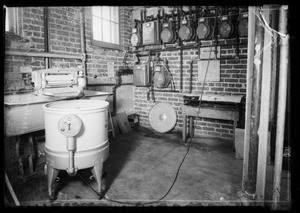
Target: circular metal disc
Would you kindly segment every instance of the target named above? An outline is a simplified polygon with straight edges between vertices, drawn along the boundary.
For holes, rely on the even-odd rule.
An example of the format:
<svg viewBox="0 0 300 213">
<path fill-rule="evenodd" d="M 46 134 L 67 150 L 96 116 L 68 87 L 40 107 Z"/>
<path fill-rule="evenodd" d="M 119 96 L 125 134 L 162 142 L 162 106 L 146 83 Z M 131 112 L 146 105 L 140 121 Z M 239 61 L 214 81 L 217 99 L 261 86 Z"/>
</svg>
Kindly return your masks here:
<svg viewBox="0 0 300 213">
<path fill-rule="evenodd" d="M 156 104 L 151 110 L 149 114 L 149 121 L 152 128 L 156 131 L 160 133 L 165 133 L 173 129 L 175 125 L 177 120 L 177 116 L 176 112 L 173 107 L 169 104 L 165 103 L 158 103 L 160 104 Z"/>
</svg>

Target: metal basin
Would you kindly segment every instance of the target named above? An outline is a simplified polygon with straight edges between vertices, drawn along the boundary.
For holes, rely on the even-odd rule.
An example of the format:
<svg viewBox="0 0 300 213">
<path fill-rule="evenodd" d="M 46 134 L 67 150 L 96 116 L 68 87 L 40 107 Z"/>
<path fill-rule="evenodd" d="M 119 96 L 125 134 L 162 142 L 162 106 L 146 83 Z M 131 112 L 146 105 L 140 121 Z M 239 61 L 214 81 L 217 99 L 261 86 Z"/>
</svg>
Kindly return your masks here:
<svg viewBox="0 0 300 213">
<path fill-rule="evenodd" d="M 44 119 L 44 115 L 42 107 L 43 104 L 50 102 L 60 101 L 70 99 L 79 99 L 77 98 L 62 97 L 44 96 L 45 95 L 38 96 L 32 93 L 25 93 L 21 94 L 4 95 L 4 118 L 5 134 L 7 137 L 20 135 L 41 130 L 45 129 Z M 105 92 L 85 90 L 84 92 L 85 96 L 80 99 L 106 100 L 110 93 Z"/>
</svg>

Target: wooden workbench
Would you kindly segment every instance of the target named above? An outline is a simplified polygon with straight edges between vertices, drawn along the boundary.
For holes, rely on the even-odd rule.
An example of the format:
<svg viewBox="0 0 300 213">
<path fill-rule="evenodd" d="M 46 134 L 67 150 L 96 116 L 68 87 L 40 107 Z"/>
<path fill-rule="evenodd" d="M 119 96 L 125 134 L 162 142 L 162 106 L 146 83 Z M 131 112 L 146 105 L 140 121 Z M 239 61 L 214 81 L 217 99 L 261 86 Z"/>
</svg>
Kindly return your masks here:
<svg viewBox="0 0 300 213">
<path fill-rule="evenodd" d="M 194 117 L 209 118 L 213 119 L 228 120 L 233 121 L 233 146 L 234 148 L 235 136 L 235 129 L 237 125 L 237 121 L 239 120 L 239 110 L 237 109 L 232 108 L 225 109 L 227 108 L 220 108 L 210 107 L 200 108 L 200 112 L 198 107 L 194 106 L 187 105 L 183 105 L 182 107 L 183 121 L 182 138 L 183 142 L 186 142 L 187 136 L 186 137 L 188 129 L 190 137 L 192 137 L 194 133 L 193 130 L 193 123 Z M 205 95 L 202 98 L 202 100 L 209 101 L 218 101 L 225 102 L 240 103 L 241 99 L 244 96 L 239 95 L 235 96 Z M 198 95 L 192 94 L 186 94 L 186 96 L 196 96 Z M 187 124 L 187 123 L 189 119 L 189 130 Z"/>
</svg>

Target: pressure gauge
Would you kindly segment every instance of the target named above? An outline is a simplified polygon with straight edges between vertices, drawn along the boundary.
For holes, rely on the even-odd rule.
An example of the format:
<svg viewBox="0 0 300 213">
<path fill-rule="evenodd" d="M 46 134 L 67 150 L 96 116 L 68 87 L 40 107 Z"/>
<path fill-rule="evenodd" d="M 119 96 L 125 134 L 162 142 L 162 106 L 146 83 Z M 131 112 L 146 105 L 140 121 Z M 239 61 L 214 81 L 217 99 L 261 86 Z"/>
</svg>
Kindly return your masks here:
<svg viewBox="0 0 300 213">
<path fill-rule="evenodd" d="M 65 116 L 60 119 L 58 125 L 58 129 L 60 132 L 62 134 L 67 137 L 73 137 L 77 135 L 80 131 L 82 126 L 82 121 L 78 116 L 70 114 L 70 115 Z"/>
<path fill-rule="evenodd" d="M 197 35 L 198 39 L 208 39 L 209 36 L 211 32 L 211 28 L 210 27 L 207 23 L 203 21 L 199 21 L 198 26 L 196 30 Z"/>
<path fill-rule="evenodd" d="M 176 39 L 176 34 L 173 29 L 172 27 L 172 25 L 173 27 L 172 22 L 168 22 L 170 23 L 163 23 L 162 28 L 162 30 L 160 36 L 163 43 L 174 43 Z"/>
<path fill-rule="evenodd" d="M 132 34 L 131 38 L 131 42 L 132 46 L 139 46 L 141 41 L 141 39 L 139 35 L 135 33 L 133 34 Z"/>
<path fill-rule="evenodd" d="M 181 25 L 179 32 L 179 38 L 180 36 L 181 40 L 185 41 L 183 40 L 189 40 L 192 35 L 192 31 L 190 27 L 185 25 L 183 25 L 182 27 Z"/>
<path fill-rule="evenodd" d="M 231 22 L 226 20 L 227 21 L 221 21 L 219 24 L 219 28 L 218 26 L 219 33 L 222 38 L 228 38 L 232 36 L 234 28 L 233 30 L 233 26 Z"/>
</svg>

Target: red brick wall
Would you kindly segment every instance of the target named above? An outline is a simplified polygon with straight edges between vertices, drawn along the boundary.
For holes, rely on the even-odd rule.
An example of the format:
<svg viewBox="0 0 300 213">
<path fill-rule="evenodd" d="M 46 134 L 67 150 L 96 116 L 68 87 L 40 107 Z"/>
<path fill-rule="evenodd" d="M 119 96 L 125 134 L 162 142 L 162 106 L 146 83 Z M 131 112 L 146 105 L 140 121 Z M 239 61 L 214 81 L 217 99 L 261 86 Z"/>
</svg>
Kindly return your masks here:
<svg viewBox="0 0 300 213">
<path fill-rule="evenodd" d="M 235 56 L 235 45 L 231 45 L 234 39 L 229 39 L 227 40 L 220 41 L 221 44 L 228 44 L 231 46 L 221 46 L 221 59 L 220 82 L 206 82 L 204 85 L 204 93 L 209 94 L 237 94 L 246 95 L 246 79 L 247 59 L 222 59 L 222 57 Z M 140 121 L 142 126 L 149 127 L 148 115 L 152 107 L 157 103 L 164 102 L 171 104 L 177 112 L 177 121 L 175 129 L 182 130 L 182 116 L 181 109 L 183 102 L 182 93 L 160 92 L 154 92 L 156 103 L 152 103 L 152 100 L 148 101 L 146 94 L 149 88 L 138 87 L 134 87 L 134 108 L 136 113 L 140 115 Z M 229 139 L 233 139 L 233 123 L 229 121 L 210 119 L 203 119 L 199 118 L 195 124 L 195 133 L 200 135 L 218 137 Z M 180 51 L 172 51 L 167 52 L 162 52 L 161 57 L 162 59 L 166 58 L 169 62 L 169 67 L 174 80 L 176 90 L 179 90 L 180 86 Z M 195 58 L 197 53 L 197 49 L 188 49 L 183 51 L 183 93 L 189 93 L 189 82 L 190 76 L 189 71 L 190 67 L 189 62 L 191 58 Z M 200 93 L 203 85 L 202 83 L 198 82 L 198 68 L 197 63 L 193 63 L 193 73 L 192 92 Z M 243 45 L 240 45 L 240 56 L 247 56 L 247 38 L 243 38 L 241 41 Z M 241 124 L 243 126 L 244 102 L 243 100 L 241 118 Z M 141 59 L 142 64 L 146 62 L 146 56 Z"/>
</svg>

